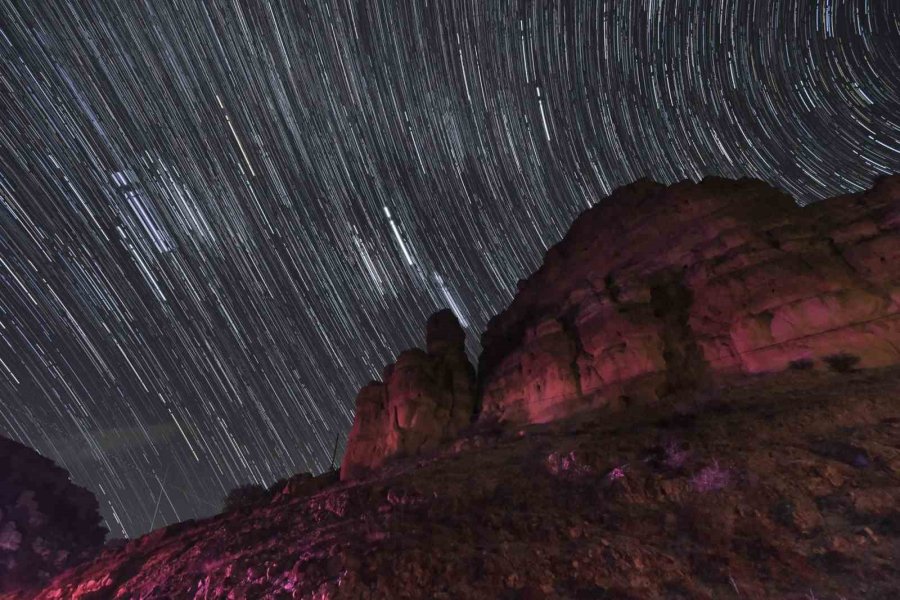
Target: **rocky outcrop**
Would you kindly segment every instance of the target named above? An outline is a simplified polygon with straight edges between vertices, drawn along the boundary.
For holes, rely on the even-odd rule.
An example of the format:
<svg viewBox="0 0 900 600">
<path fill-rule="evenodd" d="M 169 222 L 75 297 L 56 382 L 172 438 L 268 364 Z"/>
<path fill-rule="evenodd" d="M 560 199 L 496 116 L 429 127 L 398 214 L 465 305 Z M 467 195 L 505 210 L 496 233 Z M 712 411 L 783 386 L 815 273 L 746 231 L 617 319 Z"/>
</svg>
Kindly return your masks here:
<svg viewBox="0 0 900 600">
<path fill-rule="evenodd" d="M 477 396 L 463 348 L 465 334 L 449 310 L 434 315 L 427 325 L 427 350 L 406 350 L 384 372 L 384 382 L 371 382 L 358 394 L 356 417 L 341 470 L 344 479 L 381 465 L 387 457 L 420 453 L 454 437 L 477 410 L 480 420 L 520 424 L 549 422 L 597 407 L 620 407 L 635 401 L 646 402 L 703 386 L 722 376 L 784 370 L 793 366 L 825 368 L 837 359 L 861 368 L 900 364 L 900 177 L 883 178 L 867 193 L 834 198 L 802 208 L 790 197 L 760 181 L 713 178 L 667 186 L 643 180 L 620 189 L 578 217 L 563 240 L 549 250 L 540 269 L 521 284 L 511 306 L 490 321 L 482 339 Z"/>
<path fill-rule="evenodd" d="M 382 464 L 388 457 L 413 455 L 436 448 L 440 443 L 455 438 L 461 429 L 471 422 L 475 405 L 475 372 L 464 351 L 465 333 L 451 310 L 443 310 L 431 316 L 426 325 L 426 351 L 411 349 L 400 354 L 395 362 L 385 368 L 382 382 L 371 382 L 360 390 L 356 400 L 356 414 L 341 467 L 341 479 L 360 475 Z"/>
<path fill-rule="evenodd" d="M 708 178 L 699 183 L 683 182 L 667 187 L 645 180 L 621 188 L 578 217 L 563 240 L 549 250 L 540 269 L 521 284 L 511 306 L 491 320 L 483 336 L 479 372 L 483 418 L 518 423 L 545 423 L 592 407 L 622 405 L 637 399 L 655 399 L 723 375 L 785 370 L 792 364 L 825 368 L 833 355 L 856 356 L 858 368 L 900 364 L 900 177 L 883 178 L 869 192 L 835 198 L 801 208 L 790 197 L 757 180 Z"/>
<path fill-rule="evenodd" d="M 793 371 L 761 376 L 722 389 L 720 394 L 694 398 L 673 413 L 662 404 L 545 425 L 520 427 L 500 435 L 468 435 L 433 457 L 396 461 L 368 480 L 337 483 L 315 491 L 287 489 L 276 497 L 242 510 L 158 530 L 62 574 L 37 595 L 37 600 L 84 600 L 100 598 L 292 598 L 308 600 L 535 599 L 704 600 L 738 598 L 746 600 L 893 599 L 900 588 L 900 484 L 899 368 L 846 373 Z"/>
<path fill-rule="evenodd" d="M 449 310 L 435 314 L 426 323 L 426 350 L 408 350 L 362 391 L 339 478 L 295 476 L 244 507 L 205 520 L 174 525 L 113 548 L 59 576 L 36 596 L 41 600 L 104 598 L 554 598 L 894 598 L 899 587 L 900 511 L 899 395 L 900 178 L 883 178 L 871 191 L 800 208 L 787 196 L 758 181 L 712 179 L 666 187 L 644 180 L 621 189 L 578 218 L 564 240 L 550 250 L 542 267 L 524 282 L 511 306 L 488 324 L 477 381 L 463 349 L 464 332 Z M 613 406 L 622 410 L 585 412 L 590 408 Z M 378 476 L 358 477 L 377 467 Z"/>
<path fill-rule="evenodd" d="M 25 446 L 0 436 L 0 592 L 37 586 L 62 570 L 94 555 L 102 545 L 107 531 L 100 525 L 101 519 L 96 498 L 88 491 L 71 483 L 67 471 Z"/>
</svg>

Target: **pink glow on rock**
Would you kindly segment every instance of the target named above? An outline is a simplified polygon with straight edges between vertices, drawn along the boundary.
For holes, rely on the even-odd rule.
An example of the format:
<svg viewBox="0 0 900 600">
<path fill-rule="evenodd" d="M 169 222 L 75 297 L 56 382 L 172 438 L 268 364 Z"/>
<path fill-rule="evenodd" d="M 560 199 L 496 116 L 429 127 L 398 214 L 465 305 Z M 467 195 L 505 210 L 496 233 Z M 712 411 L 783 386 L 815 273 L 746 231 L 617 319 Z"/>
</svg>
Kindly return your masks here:
<svg viewBox="0 0 900 600">
<path fill-rule="evenodd" d="M 624 466 L 616 467 L 611 470 L 607 475 L 607 480 L 613 481 L 621 479 L 625 477 Z"/>
<path fill-rule="evenodd" d="M 703 468 L 691 478 L 691 484 L 695 491 L 702 492 L 709 492 L 723 489 L 729 485 L 731 481 L 731 472 L 729 469 L 720 467 L 717 460 L 714 460 L 712 465 Z"/>
</svg>

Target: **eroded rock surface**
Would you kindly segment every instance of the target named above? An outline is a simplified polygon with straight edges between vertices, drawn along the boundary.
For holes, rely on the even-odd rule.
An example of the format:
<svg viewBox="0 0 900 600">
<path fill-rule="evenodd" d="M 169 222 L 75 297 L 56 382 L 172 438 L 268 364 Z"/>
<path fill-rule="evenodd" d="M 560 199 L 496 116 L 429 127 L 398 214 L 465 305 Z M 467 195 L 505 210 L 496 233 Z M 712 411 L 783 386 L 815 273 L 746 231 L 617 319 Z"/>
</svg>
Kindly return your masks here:
<svg viewBox="0 0 900 600">
<path fill-rule="evenodd" d="M 388 457 L 413 455 L 436 448 L 439 444 L 455 438 L 460 430 L 471 422 L 475 405 L 475 372 L 464 351 L 465 333 L 452 311 L 444 310 L 431 316 L 426 325 L 426 351 L 415 349 L 405 351 L 398 356 L 396 362 L 385 367 L 382 382 L 371 382 L 360 391 L 356 400 L 356 415 L 341 466 L 341 479 L 360 475 L 381 465 Z"/>
<path fill-rule="evenodd" d="M 794 363 L 825 369 L 832 354 L 855 355 L 857 368 L 900 364 L 900 177 L 883 178 L 867 193 L 833 198 L 801 209 L 790 197 L 757 180 L 708 178 L 699 184 L 684 182 L 667 187 L 645 180 L 621 188 L 578 217 L 563 240 L 549 250 L 540 269 L 523 282 L 511 306 L 491 320 L 483 337 L 479 371 L 483 417 L 516 423 L 548 422 L 596 406 L 625 404 L 636 398 L 658 398 L 679 390 L 695 387 L 714 375 L 784 370 Z"/>
<path fill-rule="evenodd" d="M 737 381 L 707 394 L 682 393 L 680 405 L 666 403 L 595 414 L 503 434 L 470 434 L 433 456 L 394 461 L 366 480 L 337 482 L 311 493 L 288 491 L 255 507 L 156 531 L 64 573 L 42 591 L 38 600 L 86 600 L 90 598 L 176 598 L 180 599 L 275 598 L 314 600 L 493 599 L 772 600 L 894 599 L 900 586 L 900 464 L 898 402 L 900 370 L 895 368 L 847 373 L 791 371 Z"/>
<path fill-rule="evenodd" d="M 88 491 L 72 483 L 67 471 L 28 447 L 0 436 L 0 593 L 16 589 L 29 588 L 45 582 L 53 575 L 95 554 L 103 543 L 107 530 L 100 525 L 99 507 L 95 497 Z"/>
</svg>

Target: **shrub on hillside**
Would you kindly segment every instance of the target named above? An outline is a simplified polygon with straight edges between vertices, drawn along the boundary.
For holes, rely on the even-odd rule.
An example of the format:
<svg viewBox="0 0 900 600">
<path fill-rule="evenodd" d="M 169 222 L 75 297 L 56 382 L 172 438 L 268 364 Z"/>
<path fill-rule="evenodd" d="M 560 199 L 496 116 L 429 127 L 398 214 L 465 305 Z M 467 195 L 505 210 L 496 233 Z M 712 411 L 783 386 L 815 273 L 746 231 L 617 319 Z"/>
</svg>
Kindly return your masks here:
<svg viewBox="0 0 900 600">
<path fill-rule="evenodd" d="M 226 496 L 224 500 L 224 511 L 229 512 L 250 506 L 260 502 L 267 498 L 267 489 L 261 485 L 255 484 L 245 484 L 232 489 Z"/>
<path fill-rule="evenodd" d="M 847 353 L 837 353 L 822 358 L 832 371 L 840 373 L 847 373 L 853 371 L 860 360 L 858 356 Z"/>
<path fill-rule="evenodd" d="M 789 362 L 789 368 L 792 370 L 811 370 L 814 366 L 814 361 L 808 358 L 801 358 Z"/>
</svg>

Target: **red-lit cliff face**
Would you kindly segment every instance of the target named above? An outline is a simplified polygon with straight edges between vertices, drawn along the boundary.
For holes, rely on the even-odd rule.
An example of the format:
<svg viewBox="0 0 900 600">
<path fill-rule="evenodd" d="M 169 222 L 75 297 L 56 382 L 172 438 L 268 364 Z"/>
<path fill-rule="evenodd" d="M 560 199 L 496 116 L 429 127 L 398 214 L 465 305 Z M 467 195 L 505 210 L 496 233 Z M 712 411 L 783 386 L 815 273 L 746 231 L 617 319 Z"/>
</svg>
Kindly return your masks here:
<svg viewBox="0 0 900 600">
<path fill-rule="evenodd" d="M 549 422 L 600 407 L 621 407 L 632 402 L 651 402 L 727 375 L 785 371 L 793 363 L 823 369 L 835 360 L 856 361 L 853 366 L 864 368 L 900 364 L 900 176 L 882 179 L 869 193 L 831 199 L 802 209 L 789 197 L 760 181 L 709 178 L 698 184 L 684 182 L 667 187 L 644 180 L 622 188 L 578 217 L 562 241 L 549 250 L 540 269 L 521 284 L 511 305 L 490 321 L 482 340 L 477 393 L 463 348 L 463 332 L 449 310 L 433 316 L 428 335 L 453 339 L 437 350 L 407 350 L 385 371 L 384 382 L 372 382 L 359 392 L 354 424 L 342 466 L 342 478 L 379 466 L 390 456 L 411 456 L 454 438 L 467 423 L 475 406 L 481 421 L 495 420 L 515 425 Z"/>
<path fill-rule="evenodd" d="M 564 239 L 547 253 L 542 267 L 523 283 L 511 306 L 491 320 L 483 336 L 479 372 L 483 416 L 518 423 L 547 422 L 588 408 L 661 397 L 715 375 L 781 371 L 793 361 L 812 361 L 813 368 L 825 368 L 828 356 L 842 353 L 857 356 L 860 368 L 900 364 L 900 177 L 884 178 L 869 193 L 835 198 L 800 209 L 790 198 L 760 181 L 710 178 L 699 184 L 687 182 L 665 187 L 646 180 L 624 187 L 578 217 Z"/>
<path fill-rule="evenodd" d="M 512 305 L 488 324 L 477 379 L 463 352 L 463 331 L 448 310 L 427 323 L 427 349 L 406 351 L 357 397 L 357 414 L 338 482 L 335 473 L 297 485 L 244 509 L 159 530 L 61 575 L 37 597 L 44 599 L 93 598 L 560 598 L 894 598 L 900 586 L 900 403 L 900 177 L 881 180 L 871 191 L 802 208 L 760 181 L 711 179 L 667 187 L 643 181 L 621 189 L 578 218 L 562 242 L 549 251 L 543 266 L 522 285 Z"/>
<path fill-rule="evenodd" d="M 464 351 L 465 333 L 451 311 L 443 310 L 430 317 L 426 325 L 426 351 L 415 349 L 404 351 L 394 363 L 385 368 L 383 382 L 371 382 L 360 391 L 356 400 L 356 414 L 341 467 L 341 478 L 347 479 L 378 467 L 389 457 L 414 455 L 433 450 L 439 445 L 457 437 L 460 430 L 471 422 L 475 405 L 475 372 Z"/>
</svg>

